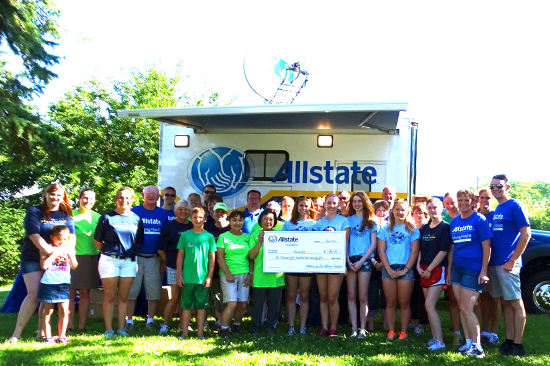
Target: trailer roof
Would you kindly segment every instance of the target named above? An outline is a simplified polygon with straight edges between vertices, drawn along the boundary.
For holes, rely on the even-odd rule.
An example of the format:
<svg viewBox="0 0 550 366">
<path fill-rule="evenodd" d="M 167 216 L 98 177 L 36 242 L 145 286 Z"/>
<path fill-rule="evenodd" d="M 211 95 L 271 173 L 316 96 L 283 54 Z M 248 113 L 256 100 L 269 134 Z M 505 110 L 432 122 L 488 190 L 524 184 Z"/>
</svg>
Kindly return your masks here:
<svg viewBox="0 0 550 366">
<path fill-rule="evenodd" d="M 399 112 L 407 110 L 407 102 L 378 102 L 374 103 L 320 104 L 263 105 L 257 106 L 226 106 L 183 108 L 164 108 L 120 110 L 116 112 L 119 118 L 150 118 L 163 122 L 191 128 L 200 133 L 240 133 L 253 131 L 259 133 L 310 133 L 314 130 L 319 132 L 334 133 L 395 134 L 397 127 Z"/>
</svg>

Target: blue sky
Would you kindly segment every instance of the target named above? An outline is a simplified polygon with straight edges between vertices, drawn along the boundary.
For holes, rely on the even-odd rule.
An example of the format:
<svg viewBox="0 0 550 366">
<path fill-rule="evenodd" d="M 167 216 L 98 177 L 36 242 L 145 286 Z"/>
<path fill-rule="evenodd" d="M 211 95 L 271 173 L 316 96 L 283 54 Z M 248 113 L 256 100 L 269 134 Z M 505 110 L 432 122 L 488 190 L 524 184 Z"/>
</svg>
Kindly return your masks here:
<svg viewBox="0 0 550 366">
<path fill-rule="evenodd" d="M 430 1 L 340 2 L 325 6 L 323 2 L 279 2 L 235 1 L 231 2 L 163 1 L 97 1 L 91 2 L 60 0 L 55 2 L 62 12 L 60 23 L 65 33 L 56 52 L 64 58 L 55 71 L 60 75 L 48 88 L 38 104 L 43 107 L 92 75 L 104 80 L 121 75 L 121 70 L 161 60 L 168 69 L 181 60 L 194 85 L 200 87 L 205 79 L 226 98 L 237 96 L 236 105 L 262 104 L 262 100 L 250 90 L 243 75 L 242 62 L 246 53 L 259 50 L 304 59 L 311 80 L 295 103 L 331 103 L 389 101 L 408 101 L 409 107 L 406 115 L 420 123 L 419 140 L 418 186 L 420 191 L 433 194 L 475 185 L 477 176 L 486 184 L 493 174 L 504 173 L 517 180 L 550 180 L 550 172 L 545 161 L 548 128 L 545 107 L 549 101 L 550 55 L 547 37 L 550 32 L 550 24 L 546 18 L 550 5 L 542 1 L 516 3 L 467 1 L 453 2 Z"/>
</svg>

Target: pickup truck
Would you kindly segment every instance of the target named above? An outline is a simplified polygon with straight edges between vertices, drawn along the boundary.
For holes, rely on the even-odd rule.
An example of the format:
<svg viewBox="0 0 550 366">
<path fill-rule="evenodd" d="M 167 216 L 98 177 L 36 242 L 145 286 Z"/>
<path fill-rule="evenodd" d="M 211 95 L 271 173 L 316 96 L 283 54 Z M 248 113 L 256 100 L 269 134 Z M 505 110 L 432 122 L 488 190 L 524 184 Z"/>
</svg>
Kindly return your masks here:
<svg viewBox="0 0 550 366">
<path fill-rule="evenodd" d="M 527 311 L 531 313 L 540 314 L 550 314 L 550 231 L 531 230 L 531 238 L 523 255 L 523 267 L 520 275 L 522 284 L 522 297 Z"/>
</svg>

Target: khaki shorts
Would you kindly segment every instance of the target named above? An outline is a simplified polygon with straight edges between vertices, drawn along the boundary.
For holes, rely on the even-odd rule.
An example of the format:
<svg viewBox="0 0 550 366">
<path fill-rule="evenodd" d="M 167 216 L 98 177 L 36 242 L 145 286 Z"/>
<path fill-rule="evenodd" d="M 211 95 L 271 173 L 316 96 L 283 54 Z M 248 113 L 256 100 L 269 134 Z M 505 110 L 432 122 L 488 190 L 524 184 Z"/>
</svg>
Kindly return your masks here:
<svg viewBox="0 0 550 366">
<path fill-rule="evenodd" d="M 513 271 L 508 271 L 503 268 L 503 265 L 498 266 L 488 266 L 488 273 L 489 281 L 487 284 L 487 289 L 492 298 L 502 297 L 506 301 L 516 300 L 521 298 L 521 290 L 520 273 L 521 267 L 514 267 Z"/>
<path fill-rule="evenodd" d="M 146 294 L 146 300 L 160 300 L 162 291 L 162 275 L 160 270 L 161 260 L 160 256 L 148 257 L 143 257 L 137 256 L 137 273 L 129 294 L 129 300 L 136 300 L 141 290 L 142 284 L 144 285 Z"/>
</svg>

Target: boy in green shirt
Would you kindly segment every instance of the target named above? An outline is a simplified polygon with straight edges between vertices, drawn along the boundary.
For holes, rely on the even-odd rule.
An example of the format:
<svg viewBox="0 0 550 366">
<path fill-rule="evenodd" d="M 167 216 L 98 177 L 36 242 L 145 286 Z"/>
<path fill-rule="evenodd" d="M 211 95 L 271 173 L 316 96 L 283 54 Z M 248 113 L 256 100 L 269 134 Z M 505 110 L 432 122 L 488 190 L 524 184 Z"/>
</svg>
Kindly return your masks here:
<svg viewBox="0 0 550 366">
<path fill-rule="evenodd" d="M 204 230 L 205 214 L 202 208 L 198 207 L 193 209 L 191 219 L 193 225 L 193 229 L 187 231 L 182 234 L 178 243 L 177 272 L 177 284 L 182 287 L 181 308 L 183 309 L 181 322 L 182 328 L 182 333 L 181 338 L 184 339 L 188 337 L 188 328 L 191 315 L 191 310 L 196 309 L 198 331 L 196 336 L 200 339 L 204 339 L 204 323 L 206 319 L 206 310 L 209 306 L 209 289 L 214 271 L 216 246 L 213 235 Z"/>
</svg>

